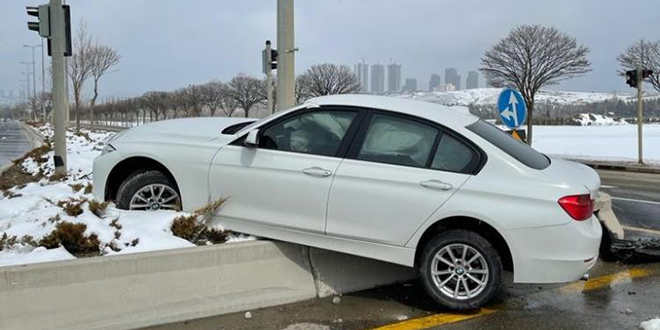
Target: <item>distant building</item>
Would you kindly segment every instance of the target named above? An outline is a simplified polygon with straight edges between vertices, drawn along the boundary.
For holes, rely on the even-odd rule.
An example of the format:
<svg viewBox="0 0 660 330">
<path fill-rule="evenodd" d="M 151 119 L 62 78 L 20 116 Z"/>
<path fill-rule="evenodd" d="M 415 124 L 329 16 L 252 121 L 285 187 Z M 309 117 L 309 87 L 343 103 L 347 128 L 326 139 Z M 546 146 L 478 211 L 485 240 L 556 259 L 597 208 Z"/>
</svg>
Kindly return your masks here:
<svg viewBox="0 0 660 330">
<path fill-rule="evenodd" d="M 461 78 L 459 74 L 458 76 L 457 70 L 454 68 L 449 68 L 445 69 L 445 83 L 446 85 L 450 84 L 454 86 L 455 90 L 460 90 L 461 88 Z"/>
<path fill-rule="evenodd" d="M 429 91 L 433 91 L 437 90 L 438 86 L 439 86 L 442 84 L 441 80 L 441 76 L 438 74 L 432 74 L 429 83 Z"/>
<path fill-rule="evenodd" d="M 468 76 L 466 80 L 466 89 L 475 89 L 479 87 L 478 80 L 478 73 L 475 71 L 469 71 Z"/>
<path fill-rule="evenodd" d="M 371 65 L 371 75 L 370 88 L 371 92 L 376 93 L 381 93 L 385 91 L 385 70 L 384 65 L 379 64 Z"/>
<path fill-rule="evenodd" d="M 401 86 L 401 64 L 390 63 L 387 68 L 387 82 L 388 80 L 387 89 L 388 92 L 395 92 L 400 90 Z"/>
<path fill-rule="evenodd" d="M 354 65 L 354 73 L 357 77 L 359 82 L 360 82 L 362 89 L 363 92 L 367 92 L 369 89 L 369 66 L 363 62 L 361 63 L 357 63 L 359 64 Z"/>
<path fill-rule="evenodd" d="M 452 91 L 456 90 L 456 87 L 452 84 L 441 84 L 443 85 L 439 85 L 436 90 L 439 91 Z"/>
<path fill-rule="evenodd" d="M 405 92 L 412 92 L 417 91 L 417 80 L 414 78 L 407 78 L 403 87 L 402 86 L 402 91 Z"/>
</svg>

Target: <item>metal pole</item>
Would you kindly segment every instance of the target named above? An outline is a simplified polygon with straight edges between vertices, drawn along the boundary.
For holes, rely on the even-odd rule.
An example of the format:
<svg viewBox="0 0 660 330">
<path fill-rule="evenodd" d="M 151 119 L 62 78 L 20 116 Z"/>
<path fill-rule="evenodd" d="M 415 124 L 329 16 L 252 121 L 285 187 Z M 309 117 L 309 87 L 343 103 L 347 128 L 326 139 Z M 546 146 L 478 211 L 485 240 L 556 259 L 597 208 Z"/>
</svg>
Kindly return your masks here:
<svg viewBox="0 0 660 330">
<path fill-rule="evenodd" d="M 291 107 L 295 105 L 295 61 L 294 28 L 294 0 L 277 0 L 277 48 L 279 53 L 278 58 L 277 93 L 277 110 L 279 111 Z"/>
<path fill-rule="evenodd" d="M 272 89 L 272 53 L 271 44 L 270 40 L 266 40 L 266 81 L 267 103 L 267 108 L 268 112 L 274 113 Z"/>
<path fill-rule="evenodd" d="M 36 97 L 36 67 L 34 53 L 34 47 L 31 47 L 32 55 L 32 65 L 33 69 L 32 73 L 33 85 L 33 98 L 32 102 L 34 115 L 34 120 L 37 121 Z"/>
<path fill-rule="evenodd" d="M 44 46 L 43 37 L 41 41 L 41 45 L 42 71 L 42 97 L 44 97 L 44 102 L 45 100 L 45 67 L 44 50 Z M 42 108 L 43 122 L 45 123 L 47 120 L 47 115 L 45 103 L 46 102 L 42 103 Z"/>
<path fill-rule="evenodd" d="M 638 160 L 639 164 L 643 164 L 643 103 L 642 99 L 643 85 L 643 72 L 641 68 L 637 68 L 637 113 L 638 119 L 637 117 L 638 125 Z"/>
<path fill-rule="evenodd" d="M 55 173 L 61 175 L 66 175 L 67 171 L 66 146 L 66 138 L 65 134 L 66 126 L 66 116 L 69 107 L 68 96 L 66 92 L 67 82 L 64 57 L 65 47 L 65 31 L 64 12 L 62 8 L 62 0 L 50 0 L 50 5 L 52 60 L 52 80 L 53 108 L 54 136 L 54 157 Z"/>
</svg>

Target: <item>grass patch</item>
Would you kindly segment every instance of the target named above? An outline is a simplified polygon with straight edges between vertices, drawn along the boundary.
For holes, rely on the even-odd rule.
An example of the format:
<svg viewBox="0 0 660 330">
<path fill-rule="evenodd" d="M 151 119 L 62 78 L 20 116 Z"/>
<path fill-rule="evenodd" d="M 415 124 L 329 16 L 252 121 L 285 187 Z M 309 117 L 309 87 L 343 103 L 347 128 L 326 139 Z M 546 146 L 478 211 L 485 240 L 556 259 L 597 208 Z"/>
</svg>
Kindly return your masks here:
<svg viewBox="0 0 660 330">
<path fill-rule="evenodd" d="M 21 197 L 22 195 L 23 194 L 12 192 L 14 191 L 9 190 L 5 190 L 3 193 L 3 196 L 9 199 L 15 198 L 17 197 Z"/>
<path fill-rule="evenodd" d="M 98 255 L 100 242 L 96 234 L 85 235 L 85 231 L 88 227 L 84 224 L 67 222 L 60 222 L 52 232 L 44 237 L 39 241 L 39 245 L 50 249 L 62 246 L 68 251 L 75 255 L 85 255 L 94 254 Z"/>
<path fill-rule="evenodd" d="M 219 243 L 224 243 L 229 232 L 212 228 L 209 227 L 212 218 L 225 203 L 227 199 L 220 199 L 206 205 L 189 215 L 183 215 L 174 219 L 171 228 L 173 235 L 187 240 L 197 245 L 205 245 L 209 242 L 214 244 Z"/>
<path fill-rule="evenodd" d="M 84 185 L 80 183 L 76 183 L 72 184 L 69 184 L 69 185 L 72 189 L 75 194 L 84 188 Z"/>
<path fill-rule="evenodd" d="M 64 210 L 66 214 L 70 216 L 75 217 L 83 213 L 82 204 L 88 201 L 85 199 L 79 199 L 71 198 L 68 200 L 62 200 L 57 202 L 56 205 Z"/>
<path fill-rule="evenodd" d="M 5 191 L 13 187 L 23 185 L 41 180 L 45 175 L 41 172 L 34 175 L 23 170 L 22 165 L 23 161 L 31 157 L 35 161 L 40 164 L 48 161 L 47 153 L 52 150 L 51 145 L 47 143 L 30 151 L 23 157 L 13 161 L 13 164 L 5 171 L 4 171 L 0 177 L 0 191 Z"/>
<path fill-rule="evenodd" d="M 84 194 L 91 194 L 93 189 L 93 185 L 90 183 L 86 185 L 84 189 Z"/>
<path fill-rule="evenodd" d="M 94 200 L 90 200 L 88 204 L 88 206 L 91 212 L 97 216 L 97 217 L 102 218 L 105 214 L 107 207 L 110 204 L 107 202 L 101 202 Z"/>
</svg>

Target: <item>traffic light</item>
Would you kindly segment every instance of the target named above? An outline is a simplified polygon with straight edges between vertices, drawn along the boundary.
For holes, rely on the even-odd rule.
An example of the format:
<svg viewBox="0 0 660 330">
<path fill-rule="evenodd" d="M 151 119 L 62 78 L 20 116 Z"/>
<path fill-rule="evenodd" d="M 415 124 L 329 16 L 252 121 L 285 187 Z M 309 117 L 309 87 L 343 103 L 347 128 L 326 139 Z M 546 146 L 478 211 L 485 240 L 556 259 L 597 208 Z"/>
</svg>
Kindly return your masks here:
<svg viewBox="0 0 660 330">
<path fill-rule="evenodd" d="M 277 69 L 278 55 L 278 51 L 275 49 L 271 49 L 271 69 L 273 70 Z"/>
<path fill-rule="evenodd" d="M 267 71 L 277 69 L 278 51 L 271 48 L 271 44 L 270 40 L 266 40 L 266 48 L 262 52 L 262 70 L 265 75 Z M 268 54 L 268 49 L 270 49 L 270 54 Z"/>
<path fill-rule="evenodd" d="M 41 37 L 48 38 L 51 36 L 50 25 L 50 14 L 49 5 L 41 5 L 37 7 L 26 7 L 28 15 L 37 17 L 39 22 L 27 22 L 28 29 L 34 31 L 38 32 Z"/>
<path fill-rule="evenodd" d="M 627 79 L 626 82 L 630 87 L 635 88 L 637 87 L 638 83 L 638 81 L 637 70 L 627 70 L 625 74 Z"/>
</svg>

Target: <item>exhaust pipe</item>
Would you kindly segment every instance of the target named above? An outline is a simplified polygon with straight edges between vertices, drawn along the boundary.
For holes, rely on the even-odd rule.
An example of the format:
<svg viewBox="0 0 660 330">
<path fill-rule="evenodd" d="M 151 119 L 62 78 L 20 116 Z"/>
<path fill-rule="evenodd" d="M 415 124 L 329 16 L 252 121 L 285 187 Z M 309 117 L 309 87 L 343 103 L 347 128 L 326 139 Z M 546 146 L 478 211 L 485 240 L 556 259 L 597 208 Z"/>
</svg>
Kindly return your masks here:
<svg viewBox="0 0 660 330">
<path fill-rule="evenodd" d="M 589 273 L 585 273 L 585 275 L 584 273 L 580 279 L 582 281 L 588 281 L 589 279 Z"/>
</svg>

